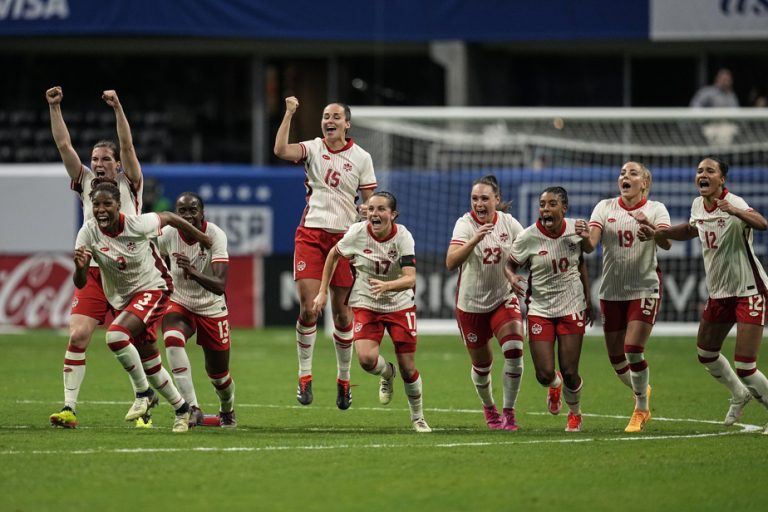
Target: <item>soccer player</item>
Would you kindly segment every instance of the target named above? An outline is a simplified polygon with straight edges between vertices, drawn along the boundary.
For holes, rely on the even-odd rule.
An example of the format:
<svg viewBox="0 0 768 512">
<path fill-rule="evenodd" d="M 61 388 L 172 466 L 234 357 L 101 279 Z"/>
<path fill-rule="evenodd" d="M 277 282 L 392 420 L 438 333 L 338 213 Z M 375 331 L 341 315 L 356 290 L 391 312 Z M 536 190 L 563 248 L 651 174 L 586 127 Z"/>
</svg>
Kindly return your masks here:
<svg viewBox="0 0 768 512">
<path fill-rule="evenodd" d="M 169 364 L 180 392 L 191 407 L 190 426 L 203 424 L 203 412 L 199 407 L 192 379 L 191 365 L 185 349 L 186 341 L 197 333 L 197 344 L 202 346 L 205 358 L 206 371 L 220 401 L 219 414 L 220 427 L 236 428 L 234 405 L 235 384 L 229 372 L 230 348 L 231 344 L 227 304 L 225 294 L 229 265 L 226 234 L 216 225 L 205 220 L 203 199 L 193 192 L 183 192 L 176 200 L 176 214 L 210 237 L 212 242 L 210 250 L 203 249 L 197 241 L 186 236 L 176 228 L 171 226 L 164 228 L 158 240 L 158 246 L 162 255 L 170 257 L 174 289 L 162 323 L 163 335 Z"/>
<path fill-rule="evenodd" d="M 422 380 L 414 362 L 417 342 L 416 310 L 413 289 L 416 281 L 415 246 L 412 234 L 402 225 L 394 222 L 398 216 L 396 199 L 390 192 L 375 192 L 367 203 L 367 221 L 354 223 L 327 257 L 318 293 L 313 302 L 313 312 L 319 316 L 327 302 L 327 294 L 333 273 L 341 259 L 352 260 L 357 275 L 348 301 L 354 313 L 354 340 L 360 365 L 367 372 L 380 377 L 379 402 L 385 405 L 391 402 L 396 371 L 395 366 L 380 355 L 380 345 L 385 329 L 392 339 L 409 406 L 413 428 L 420 433 L 427 433 L 432 431 L 424 418 L 422 403 Z"/>
<path fill-rule="evenodd" d="M 701 318 L 697 339 L 697 348 L 699 360 L 716 380 L 727 387 L 731 393 L 730 406 L 724 420 L 724 425 L 732 425 L 738 421 L 746 404 L 754 397 L 768 409 L 768 381 L 756 365 L 766 317 L 765 306 L 768 277 L 756 257 L 752 244 L 754 229 L 765 231 L 768 227 L 768 221 L 758 212 L 753 209 L 740 197 L 730 192 L 725 185 L 729 167 L 726 163 L 716 158 L 709 157 L 702 160 L 697 167 L 695 180 L 700 196 L 693 200 L 689 222 L 662 229 L 655 229 L 648 223 L 643 226 L 643 236 L 657 240 L 689 240 L 698 236 L 701 242 L 709 297 Z M 735 322 L 737 329 L 735 348 L 735 372 L 721 352 L 723 342 Z M 764 432 L 768 435 L 768 424 Z"/>
<path fill-rule="evenodd" d="M 669 250 L 670 242 L 640 241 L 637 234 L 640 227 L 639 218 L 659 229 L 670 227 L 670 216 L 664 204 L 648 199 L 653 174 L 639 162 L 629 161 L 622 166 L 618 179 L 619 196 L 600 201 L 593 210 L 589 224 L 589 244 L 594 247 L 602 240 L 603 250 L 602 280 L 599 293 L 605 343 L 610 361 L 619 379 L 634 392 L 635 402 L 634 411 L 625 432 L 641 432 L 651 417 L 649 402 L 650 395 L 649 370 L 643 353 L 659 311 L 662 291 L 662 280 L 656 253 L 656 246 Z"/>
<path fill-rule="evenodd" d="M 522 225 L 506 211 L 510 203 L 502 203 L 498 182 L 495 176 L 488 175 L 476 180 L 472 186 L 470 200 L 471 209 L 456 221 L 446 258 L 447 270 L 459 269 L 459 278 L 456 295 L 456 316 L 462 339 L 468 351 L 471 362 L 471 378 L 482 404 L 486 422 L 489 428 L 516 431 L 515 405 L 523 372 L 523 324 L 518 298 L 500 283 L 505 283 L 504 266 L 516 237 L 523 231 Z M 489 340 L 495 336 L 504 356 L 503 385 L 503 408 L 500 416 L 493 397 L 492 374 L 493 353 Z"/>
<path fill-rule="evenodd" d="M 312 359 L 316 336 L 318 315 L 313 309 L 313 300 L 317 296 L 327 255 L 358 216 L 355 197 L 359 193 L 365 204 L 377 186 L 371 156 L 347 137 L 351 119 L 350 109 L 342 103 L 330 103 L 322 112 L 321 127 L 323 137 L 298 143 L 288 143 L 291 121 L 299 105 L 297 98 L 289 97 L 285 99 L 286 111 L 277 133 L 274 148 L 275 155 L 284 160 L 304 163 L 307 205 L 295 235 L 294 274 L 300 300 L 300 312 L 296 327 L 299 376 L 297 399 L 302 405 L 310 405 L 313 399 L 312 386 Z M 331 306 L 334 325 L 333 335 L 337 361 L 337 408 L 344 410 L 351 405 L 351 393 L 349 385 L 352 350 L 352 314 L 345 302 L 353 280 L 348 260 L 341 259 L 330 282 Z"/>
<path fill-rule="evenodd" d="M 527 316 L 529 343 L 538 382 L 548 388 L 547 406 L 551 414 L 558 415 L 562 406 L 561 391 L 569 408 L 566 432 L 579 432 L 583 428 L 580 401 L 583 380 L 579 374 L 579 362 L 585 328 L 591 321 L 589 286 L 582 251 L 590 251 L 588 226 L 586 220 L 565 218 L 568 206 L 567 190 L 558 186 L 546 188 L 540 196 L 539 205 L 540 217 L 535 224 L 525 229 L 514 241 L 511 254 L 505 267 L 507 277 L 514 291 L 519 295 L 526 294 L 528 309 Z M 526 290 L 524 278 L 515 272 L 522 267 L 528 267 L 530 271 L 529 283 Z M 559 343 L 557 352 L 560 371 L 555 370 L 554 341 Z"/>
<path fill-rule="evenodd" d="M 80 196 L 85 224 L 94 217 L 90 199 L 93 178 L 104 177 L 117 181 L 121 199 L 121 212 L 126 215 L 136 215 L 141 214 L 143 182 L 141 168 L 134 148 L 129 124 L 115 90 L 103 91 L 102 99 L 115 111 L 120 150 L 113 141 L 104 140 L 97 142 L 91 151 L 91 167 L 84 166 L 72 145 L 71 138 L 63 118 L 61 107 L 63 92 L 61 87 L 57 86 L 46 90 L 46 98 L 49 105 L 52 133 L 66 170 L 71 179 L 71 188 Z M 85 287 L 74 292 L 69 323 L 69 339 L 64 358 L 63 376 L 64 392 L 64 407 L 49 417 L 51 425 L 74 429 L 79 424 L 76 415 L 77 401 L 86 370 L 86 350 L 90 343 L 94 331 L 98 325 L 103 324 L 111 308 L 102 288 L 99 268 L 93 260 L 88 271 L 90 277 Z"/>
<path fill-rule="evenodd" d="M 119 312 L 106 331 L 107 345 L 128 374 L 135 391 L 136 399 L 125 417 L 126 422 L 135 420 L 145 415 L 158 401 L 154 391 L 148 387 L 150 383 L 176 410 L 173 432 L 185 432 L 189 429 L 190 408 L 174 385 L 169 374 L 162 366 L 156 343 L 144 335 L 164 313 L 173 288 L 170 274 L 150 238 L 159 236 L 164 225 L 168 224 L 180 230 L 190 239 L 196 240 L 205 250 L 211 246 L 211 238 L 175 214 L 168 212 L 132 216 L 121 214 L 120 190 L 113 180 L 98 177 L 94 182 L 90 197 L 93 208 L 93 218 L 84 224 L 78 232 L 74 259 L 75 265 L 74 284 L 79 289 L 85 288 L 89 277 L 88 268 L 92 258 L 99 265 L 103 290 L 112 308 Z"/>
</svg>

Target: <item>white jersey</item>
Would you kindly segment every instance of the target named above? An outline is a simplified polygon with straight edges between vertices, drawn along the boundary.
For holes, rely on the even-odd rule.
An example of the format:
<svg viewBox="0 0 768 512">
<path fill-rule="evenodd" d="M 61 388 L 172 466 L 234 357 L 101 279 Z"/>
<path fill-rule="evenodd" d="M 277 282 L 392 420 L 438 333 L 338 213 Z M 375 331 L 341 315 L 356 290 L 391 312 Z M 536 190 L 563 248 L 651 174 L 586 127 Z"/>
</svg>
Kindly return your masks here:
<svg viewBox="0 0 768 512">
<path fill-rule="evenodd" d="M 556 318 L 582 312 L 586 309 L 586 302 L 582 283 L 580 278 L 579 263 L 582 253 L 580 241 L 581 237 L 575 233 L 575 219 L 564 218 L 560 234 L 552 235 L 539 221 L 524 230 L 513 243 L 511 259 L 520 266 L 528 266 L 530 270 L 528 289 L 528 314 L 548 318 Z"/>
<path fill-rule="evenodd" d="M 126 215 L 140 215 L 143 203 L 142 197 L 143 191 L 143 179 L 137 184 L 132 183 L 123 172 L 118 172 L 115 178 L 120 192 L 121 204 L 120 212 Z M 92 190 L 92 182 L 97 176 L 91 169 L 81 164 L 81 168 L 77 178 L 70 183 L 70 188 L 78 193 L 83 211 L 84 224 L 93 218 L 93 209 L 90 194 Z M 94 266 L 97 265 L 94 258 L 89 265 Z"/>
<path fill-rule="evenodd" d="M 358 216 L 355 200 L 358 190 L 375 189 L 377 185 L 370 154 L 355 144 L 351 138 L 344 147 L 337 151 L 329 149 L 322 138 L 315 138 L 314 140 L 301 142 L 302 156 L 300 160 L 305 163 L 305 181 L 307 206 L 304 211 L 300 225 L 311 228 L 319 228 L 332 232 L 345 232 Z"/>
<path fill-rule="evenodd" d="M 761 293 L 765 294 L 768 287 L 768 279 L 764 270 L 755 255 L 753 247 L 753 230 L 747 223 L 735 216 L 724 212 L 716 207 L 712 210 L 706 210 L 702 196 L 693 200 L 689 224 L 697 229 L 702 246 L 708 292 L 711 298 L 743 297 Z M 719 199 L 724 199 L 739 209 L 752 211 L 746 201 L 725 189 Z"/>
<path fill-rule="evenodd" d="M 513 294 L 504 274 L 504 266 L 511 252 L 514 239 L 525 229 L 512 215 L 498 211 L 493 219 L 494 227 L 474 248 L 472 252 L 460 267 L 456 295 L 456 307 L 462 311 L 472 313 L 486 313 L 494 310 L 501 304 L 512 298 Z M 473 212 L 465 214 L 456 221 L 451 240 L 450 245 L 465 245 L 482 225 Z"/>
<path fill-rule="evenodd" d="M 218 295 L 208 290 L 192 279 L 185 279 L 183 270 L 176 265 L 175 254 L 181 254 L 188 258 L 195 269 L 208 276 L 214 276 L 212 263 L 228 263 L 227 238 L 223 230 L 211 222 L 203 221 L 202 232 L 206 233 L 212 240 L 212 245 L 210 249 L 203 249 L 196 240 L 186 238 L 179 230 L 171 226 L 164 227 L 161 235 L 157 240 L 158 247 L 162 255 L 170 257 L 172 275 L 174 287 L 171 299 L 193 313 L 204 317 L 216 317 L 228 315 L 226 300 L 224 295 Z"/>
<path fill-rule="evenodd" d="M 600 299 L 612 301 L 625 301 L 643 298 L 660 298 L 661 274 L 658 264 L 656 243 L 651 241 L 642 242 L 637 239 L 639 224 L 628 212 L 642 212 L 656 228 L 666 228 L 670 226 L 670 216 L 665 206 L 659 202 L 643 199 L 635 206 L 631 208 L 625 206 L 621 197 L 601 200 L 595 207 L 590 218 L 589 225 L 600 229 L 603 248 L 603 257 L 602 280 L 599 293 Z"/>
<path fill-rule="evenodd" d="M 414 306 L 414 290 L 386 291 L 376 298 L 371 291 L 369 279 L 373 278 L 383 281 L 392 281 L 401 277 L 403 257 L 415 261 L 415 244 L 411 233 L 402 225 L 394 224 L 391 234 L 382 239 L 377 239 L 367 221 L 354 223 L 336 245 L 336 251 L 342 256 L 350 260 L 355 270 L 355 279 L 349 299 L 349 306 L 385 313 L 404 310 Z"/>
<path fill-rule="evenodd" d="M 87 252 L 97 263 L 101 271 L 101 279 L 106 298 L 115 309 L 123 309 L 138 292 L 154 290 L 173 290 L 171 277 L 156 247 L 148 240 L 160 235 L 161 222 L 159 216 L 154 213 L 135 216 L 127 216 L 121 213 L 119 221 L 120 228 L 118 234 L 113 236 L 102 232 L 95 219 L 91 219 L 80 228 L 77 237 L 75 247 L 85 246 Z"/>
</svg>

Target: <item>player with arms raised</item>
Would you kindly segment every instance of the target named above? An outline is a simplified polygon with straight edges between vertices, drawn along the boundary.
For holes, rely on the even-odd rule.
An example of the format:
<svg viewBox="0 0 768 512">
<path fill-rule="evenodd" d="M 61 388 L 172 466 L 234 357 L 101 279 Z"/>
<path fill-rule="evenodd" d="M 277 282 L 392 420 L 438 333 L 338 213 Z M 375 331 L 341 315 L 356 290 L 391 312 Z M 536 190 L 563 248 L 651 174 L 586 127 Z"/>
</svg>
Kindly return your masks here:
<svg viewBox="0 0 768 512">
<path fill-rule="evenodd" d="M 731 404 L 724 421 L 726 426 L 737 422 L 750 398 L 755 397 L 768 409 L 768 381 L 763 373 L 757 369 L 757 360 L 766 318 L 765 300 L 768 287 L 768 277 L 756 257 L 752 243 L 754 230 L 768 230 L 768 221 L 758 212 L 753 209 L 740 197 L 730 192 L 725 186 L 729 167 L 726 163 L 711 157 L 702 160 L 697 167 L 695 182 L 701 195 L 693 200 L 689 222 L 662 229 L 654 229 L 652 225 L 643 225 L 644 236 L 658 240 L 689 240 L 698 236 L 701 242 L 709 298 L 701 317 L 697 340 L 698 359 L 716 380 L 727 387 L 731 393 Z M 735 352 L 735 373 L 721 352 L 723 343 L 735 322 L 737 329 Z M 768 435 L 768 424 L 764 433 Z"/>
<path fill-rule="evenodd" d="M 446 258 L 447 270 L 459 269 L 459 278 L 456 293 L 456 316 L 462 339 L 468 351 L 471 362 L 471 378 L 482 404 L 486 423 L 490 429 L 517 430 L 515 406 L 523 371 L 523 323 L 518 299 L 505 287 L 504 266 L 515 239 L 523 230 L 522 225 L 506 211 L 509 203 L 502 203 L 498 182 L 495 176 L 489 175 L 475 180 L 471 190 L 471 210 L 456 221 Z M 493 397 L 492 376 L 493 353 L 489 340 L 495 336 L 504 355 L 503 383 L 503 408 L 500 416 Z"/>
<path fill-rule="evenodd" d="M 314 312 L 320 315 L 327 302 L 327 293 L 332 274 L 341 259 L 351 260 L 357 274 L 348 301 L 354 313 L 354 340 L 360 365 L 367 372 L 380 377 L 379 401 L 385 405 L 391 402 L 396 368 L 380 355 L 380 345 L 385 330 L 389 332 L 393 343 L 409 406 L 413 428 L 419 433 L 429 433 L 431 429 L 424 419 L 422 403 L 422 380 L 415 366 L 415 355 L 417 340 L 416 313 L 413 289 L 416 281 L 415 246 L 412 234 L 402 225 L 394 222 L 398 215 L 396 199 L 390 192 L 375 192 L 367 204 L 367 221 L 353 224 L 327 257 L 318 294 L 313 302 Z"/>
<path fill-rule="evenodd" d="M 618 179 L 619 196 L 600 201 L 594 209 L 589 223 L 590 231 L 589 244 L 594 247 L 602 241 L 603 251 L 602 280 L 599 293 L 605 343 L 610 361 L 619 379 L 634 391 L 635 399 L 634 411 L 625 432 L 641 432 L 651 417 L 649 401 L 649 372 L 644 352 L 659 310 L 662 291 L 662 280 L 656 254 L 656 246 L 669 250 L 670 242 L 649 242 L 639 239 L 640 222 L 649 223 L 660 230 L 670 226 L 669 214 L 664 204 L 647 199 L 651 187 L 652 173 L 639 162 L 629 161 L 622 166 Z"/>
<path fill-rule="evenodd" d="M 285 99 L 286 111 L 277 133 L 274 148 L 275 155 L 284 160 L 304 163 L 307 205 L 295 235 L 294 274 L 300 300 L 300 312 L 296 327 L 299 376 L 297 399 L 302 405 L 310 405 L 313 399 L 312 384 L 312 359 L 317 330 L 317 314 L 313 310 L 313 302 L 318 293 L 327 255 L 359 215 L 355 202 L 358 191 L 364 204 L 377 186 L 371 156 L 346 135 L 350 127 L 351 115 L 349 108 L 345 104 L 331 103 L 324 108 L 321 120 L 321 129 L 324 137 L 298 143 L 289 143 L 290 124 L 300 102 L 293 96 Z M 344 410 L 351 405 L 351 393 L 349 385 L 352 350 L 352 314 L 345 302 L 353 280 L 348 260 L 342 259 L 330 281 L 331 307 L 334 325 L 333 335 L 337 360 L 337 408 Z"/>
<path fill-rule="evenodd" d="M 514 291 L 520 295 L 526 294 L 528 309 L 527 315 L 529 344 L 538 382 L 548 388 L 547 406 L 550 413 L 557 416 L 561 409 L 561 390 L 569 409 L 566 432 L 580 432 L 582 427 L 580 399 L 583 380 L 579 374 L 579 363 L 585 326 L 592 321 L 588 280 L 582 252 L 591 250 L 587 222 L 581 219 L 564 218 L 569 204 L 565 188 L 557 186 L 546 188 L 541 194 L 539 204 L 540 217 L 535 224 L 525 229 L 515 240 L 510 257 L 505 268 L 507 277 Z M 528 267 L 530 271 L 528 287 L 524 287 L 525 280 L 515 272 L 522 267 Z M 560 372 L 555 371 L 554 341 L 559 343 L 557 352 Z"/>
</svg>

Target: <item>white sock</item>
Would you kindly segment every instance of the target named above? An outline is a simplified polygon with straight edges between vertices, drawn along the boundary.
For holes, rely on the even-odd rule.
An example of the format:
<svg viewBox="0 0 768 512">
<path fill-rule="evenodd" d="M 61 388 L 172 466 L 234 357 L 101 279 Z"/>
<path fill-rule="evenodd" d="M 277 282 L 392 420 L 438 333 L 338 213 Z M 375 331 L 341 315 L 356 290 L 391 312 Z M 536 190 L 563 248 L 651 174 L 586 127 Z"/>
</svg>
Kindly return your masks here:
<svg viewBox="0 0 768 512">
<path fill-rule="evenodd" d="M 710 351 L 697 347 L 699 360 L 716 380 L 727 387 L 731 393 L 732 397 L 739 399 L 744 395 L 745 386 L 741 382 L 725 357 L 720 352 Z"/>
<path fill-rule="evenodd" d="M 313 352 L 316 338 L 317 328 L 317 324 L 315 323 L 308 325 L 303 325 L 299 319 L 296 325 L 296 329 L 297 349 L 299 365 L 299 377 L 304 377 L 312 374 L 312 366 Z"/>
<path fill-rule="evenodd" d="M 502 348 L 505 358 L 503 373 L 503 408 L 510 409 L 515 407 L 516 401 L 518 395 L 524 369 L 523 354 L 523 343 L 522 339 L 510 339 L 503 339 Z"/>
<path fill-rule="evenodd" d="M 215 389 L 220 401 L 220 412 L 230 412 L 234 409 L 235 388 L 235 384 L 229 372 L 228 371 L 218 374 L 209 374 L 208 376 Z"/>
<path fill-rule="evenodd" d="M 646 361 L 644 357 L 644 347 L 633 345 L 625 345 L 625 356 L 629 363 L 632 387 L 636 401 L 636 409 L 644 411 L 649 411 L 648 396 L 647 392 L 649 383 L 649 369 Z"/>
<path fill-rule="evenodd" d="M 760 402 L 764 407 L 768 408 L 768 380 L 765 376 L 756 366 L 756 361 L 740 361 L 738 359 L 735 363 L 740 380 L 746 387 L 752 396 Z"/>
<path fill-rule="evenodd" d="M 353 342 L 352 321 L 346 328 L 334 327 L 333 337 L 336 355 L 337 365 L 337 380 L 350 381 L 350 371 L 353 352 Z"/>
<path fill-rule="evenodd" d="M 85 349 L 81 349 L 69 344 L 65 353 L 63 372 L 64 396 L 64 406 L 68 407 L 75 411 L 76 409 L 80 388 L 84 379 L 86 368 L 86 362 Z"/>
<path fill-rule="evenodd" d="M 172 406 L 176 411 L 186 402 L 174 384 L 169 373 L 162 366 L 160 353 L 141 361 L 143 366 L 148 380 L 152 387 L 160 393 Z"/>
<path fill-rule="evenodd" d="M 564 399 L 569 408 L 570 412 L 577 415 L 581 415 L 580 404 L 580 400 L 581 392 L 583 385 L 583 378 L 577 389 L 573 390 L 569 389 L 567 386 L 563 386 L 563 391 Z"/>
<path fill-rule="evenodd" d="M 489 407 L 495 404 L 492 394 L 492 380 L 491 375 L 492 363 L 487 367 L 477 367 L 472 364 L 471 371 L 471 378 L 476 388 L 477 393 L 484 406 Z"/>
<path fill-rule="evenodd" d="M 631 377 L 629 369 L 629 365 L 625 356 L 621 355 L 623 356 L 609 357 L 611 364 L 615 371 L 616 375 L 623 384 L 632 389 L 632 384 Z"/>
<path fill-rule="evenodd" d="M 422 381 L 419 372 L 416 370 L 414 375 L 415 379 L 411 382 L 404 381 L 404 387 L 408 402 L 411 415 L 411 420 L 414 421 L 423 417 L 422 394 Z"/>
<path fill-rule="evenodd" d="M 192 375 L 191 364 L 185 349 L 186 340 L 182 332 L 177 330 L 169 330 L 163 333 L 168 363 L 179 391 L 187 403 L 191 406 L 198 406 Z"/>
<path fill-rule="evenodd" d="M 130 342 L 130 336 L 127 330 L 119 328 L 114 330 L 110 327 L 106 334 L 107 345 L 128 374 L 135 392 L 141 392 L 146 391 L 149 387 L 138 351 Z"/>
<path fill-rule="evenodd" d="M 383 377 L 385 379 L 390 379 L 393 373 L 392 366 L 386 362 L 386 360 L 379 354 L 376 365 L 373 369 L 369 370 L 365 370 L 370 374 Z"/>
</svg>

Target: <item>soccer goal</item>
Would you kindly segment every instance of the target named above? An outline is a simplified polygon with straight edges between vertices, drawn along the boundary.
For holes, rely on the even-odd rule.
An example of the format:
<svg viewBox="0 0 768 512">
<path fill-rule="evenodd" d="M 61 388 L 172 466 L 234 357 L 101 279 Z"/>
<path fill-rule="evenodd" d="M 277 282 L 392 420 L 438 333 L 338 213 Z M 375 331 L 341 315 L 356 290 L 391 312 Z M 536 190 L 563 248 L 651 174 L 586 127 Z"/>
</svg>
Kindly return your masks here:
<svg viewBox="0 0 768 512">
<path fill-rule="evenodd" d="M 570 203 L 569 216 L 587 218 L 598 201 L 618 194 L 617 179 L 621 165 L 629 159 L 643 162 L 653 172 L 653 184 L 650 197 L 667 205 L 673 224 L 688 221 L 691 202 L 697 193 L 693 183 L 696 164 L 705 156 L 717 156 L 731 165 L 727 186 L 761 213 L 768 215 L 768 109 L 591 109 L 557 108 L 533 109 L 511 108 L 421 108 L 353 107 L 351 136 L 372 155 L 380 190 L 389 190 L 397 196 L 401 222 L 409 228 L 416 241 L 418 267 L 417 295 L 420 333 L 458 333 L 452 312 L 457 273 L 445 270 L 445 255 L 456 219 L 468 210 L 471 182 L 486 174 L 495 174 L 500 182 L 503 200 L 512 201 L 510 212 L 526 227 L 538 217 L 538 195 L 546 186 L 559 185 L 568 189 Z M 660 251 L 665 293 L 656 334 L 694 334 L 706 293 L 699 241 L 675 242 L 671 251 Z M 597 308 L 600 266 L 600 250 L 588 257 L 595 312 Z M 764 266 L 768 258 L 768 235 L 759 232 L 755 234 L 755 248 Z"/>
</svg>

